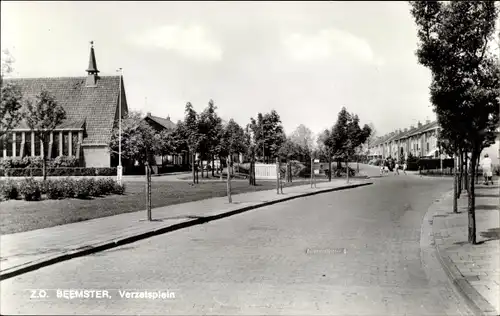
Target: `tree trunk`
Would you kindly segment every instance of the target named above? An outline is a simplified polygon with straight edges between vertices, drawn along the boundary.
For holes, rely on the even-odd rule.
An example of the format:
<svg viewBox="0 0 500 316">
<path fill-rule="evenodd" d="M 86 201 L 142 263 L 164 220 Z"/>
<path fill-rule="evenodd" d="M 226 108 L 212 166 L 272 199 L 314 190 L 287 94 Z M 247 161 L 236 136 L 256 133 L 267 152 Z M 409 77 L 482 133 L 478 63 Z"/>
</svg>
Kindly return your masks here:
<svg viewBox="0 0 500 316">
<path fill-rule="evenodd" d="M 332 174 L 332 168 L 331 153 L 329 153 L 328 162 L 329 160 L 329 173 L 328 177 L 330 183 L 331 182 Z"/>
<path fill-rule="evenodd" d="M 280 175 L 279 158 L 276 158 L 276 163 L 277 179 L 276 184 L 277 194 L 279 194 L 279 189 Z"/>
<path fill-rule="evenodd" d="M 193 184 L 197 183 L 196 182 L 195 166 L 195 154 L 192 154 L 192 168 Z"/>
<path fill-rule="evenodd" d="M 223 181 L 223 165 L 222 161 L 223 161 L 222 157 L 219 158 L 220 162 L 219 166 L 220 172 L 220 180 Z"/>
<path fill-rule="evenodd" d="M 359 176 L 359 157 L 358 156 L 356 157 L 357 163 L 357 173 Z"/>
<path fill-rule="evenodd" d="M 313 166 L 314 161 L 312 155 L 311 157 L 311 164 L 310 173 L 311 171 L 310 179 L 311 189 L 313 186 L 313 176 L 314 170 L 313 168 L 314 164 Z"/>
<path fill-rule="evenodd" d="M 349 183 L 349 165 L 348 160 L 350 159 L 346 159 L 346 171 L 347 179 L 347 183 Z"/>
<path fill-rule="evenodd" d="M 459 150 L 458 159 L 459 159 L 458 164 L 458 168 L 457 189 L 457 195 L 456 195 L 458 199 L 461 197 L 462 187 L 462 183 L 463 165 L 463 154 L 462 150 Z"/>
<path fill-rule="evenodd" d="M 212 165 L 212 177 L 215 177 L 215 167 L 214 156 L 212 153 L 211 157 Z"/>
<path fill-rule="evenodd" d="M 255 157 L 252 157 L 252 169 L 253 181 L 253 185 L 256 186 L 256 172 L 255 163 L 256 165 Z"/>
<path fill-rule="evenodd" d="M 290 183 L 294 182 L 293 181 L 292 166 L 291 161 L 289 165 L 289 171 L 290 169 L 289 173 L 290 171 Z"/>
<path fill-rule="evenodd" d="M 458 183 L 458 171 L 457 173 L 458 165 L 457 167 L 459 157 L 455 157 L 454 162 L 454 166 L 453 171 L 454 169 L 453 184 L 453 188 L 454 192 L 453 197 L 453 211 L 454 213 L 458 213 L 458 210 L 457 201 L 459 197 Z"/>
<path fill-rule="evenodd" d="M 43 179 L 45 182 L 47 178 L 46 169 L 47 159 L 45 153 L 46 143 L 45 138 L 44 138 L 41 143 L 42 145 L 42 150 L 41 155 L 42 153 L 42 173 Z"/>
<path fill-rule="evenodd" d="M 466 191 L 469 196 L 470 193 L 469 189 L 470 187 L 470 174 L 469 176 L 470 170 L 468 154 L 467 152 L 464 153 L 465 157 L 465 168 L 464 177 L 465 175 L 464 183 Z"/>
<path fill-rule="evenodd" d="M 476 244 L 476 234 L 475 211 L 475 186 L 474 181 L 471 181 L 469 190 L 470 192 L 468 199 L 468 241 L 472 244 Z M 478 153 L 473 149 L 471 160 L 471 173 L 472 171 L 471 179 L 473 179 L 476 174 L 476 165 Z"/>
<path fill-rule="evenodd" d="M 479 184 L 479 170 L 480 158 L 480 154 L 478 154 L 476 161 L 475 176 L 476 184 Z"/>
<path fill-rule="evenodd" d="M 230 156 L 228 156 L 227 165 L 228 173 L 226 181 L 227 185 L 227 190 L 228 202 L 231 203 L 232 203 L 231 188 L 231 178 L 229 173 L 230 163 Z"/>
</svg>

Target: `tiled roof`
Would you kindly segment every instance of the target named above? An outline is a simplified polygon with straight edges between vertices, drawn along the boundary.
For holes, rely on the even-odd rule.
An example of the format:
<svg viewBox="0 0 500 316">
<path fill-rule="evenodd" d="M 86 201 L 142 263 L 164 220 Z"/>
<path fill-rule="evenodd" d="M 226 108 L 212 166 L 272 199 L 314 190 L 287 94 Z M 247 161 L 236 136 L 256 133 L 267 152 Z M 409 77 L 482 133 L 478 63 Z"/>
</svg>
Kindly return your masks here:
<svg viewBox="0 0 500 316">
<path fill-rule="evenodd" d="M 425 125 L 420 132 L 425 132 L 436 128 L 440 126 L 439 125 L 437 121 L 434 121 L 430 123 Z"/>
<path fill-rule="evenodd" d="M 176 124 L 170 120 L 170 118 L 165 119 L 165 118 L 149 115 L 148 114 L 148 118 L 149 118 L 167 129 L 174 129 L 176 128 Z"/>
<path fill-rule="evenodd" d="M 58 103 L 65 108 L 67 119 L 61 126 L 82 126 L 84 121 L 87 135 L 84 139 L 84 144 L 107 144 L 110 140 L 114 121 L 117 116 L 117 110 L 120 81 L 120 76 L 98 76 L 97 87 L 86 87 L 86 77 L 33 78 L 11 79 L 5 79 L 5 83 L 10 82 L 18 84 L 25 98 L 32 98 L 44 88 L 53 94 Z M 124 106 L 126 110 L 126 99 Z"/>
<path fill-rule="evenodd" d="M 426 124 L 420 127 L 415 129 L 413 132 L 408 134 L 407 136 L 413 136 L 423 132 L 427 130 L 437 126 L 437 121 L 433 121 L 428 124 Z"/>
</svg>

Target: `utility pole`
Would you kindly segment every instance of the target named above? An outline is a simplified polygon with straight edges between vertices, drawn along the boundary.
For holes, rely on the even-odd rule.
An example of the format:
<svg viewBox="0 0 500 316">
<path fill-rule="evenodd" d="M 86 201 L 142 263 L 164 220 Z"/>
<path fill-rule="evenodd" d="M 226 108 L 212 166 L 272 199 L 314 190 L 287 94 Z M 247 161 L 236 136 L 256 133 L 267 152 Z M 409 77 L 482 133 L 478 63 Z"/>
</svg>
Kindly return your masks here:
<svg viewBox="0 0 500 316">
<path fill-rule="evenodd" d="M 120 68 L 116 71 L 120 72 L 119 91 L 118 101 L 119 113 L 119 154 L 118 152 L 119 158 L 119 163 L 117 169 L 117 180 L 118 184 L 122 185 L 122 177 L 123 173 L 122 160 L 121 158 L 122 154 L 121 148 L 122 140 L 122 99 L 121 101 L 122 90 L 123 70 L 124 69 Z"/>
</svg>

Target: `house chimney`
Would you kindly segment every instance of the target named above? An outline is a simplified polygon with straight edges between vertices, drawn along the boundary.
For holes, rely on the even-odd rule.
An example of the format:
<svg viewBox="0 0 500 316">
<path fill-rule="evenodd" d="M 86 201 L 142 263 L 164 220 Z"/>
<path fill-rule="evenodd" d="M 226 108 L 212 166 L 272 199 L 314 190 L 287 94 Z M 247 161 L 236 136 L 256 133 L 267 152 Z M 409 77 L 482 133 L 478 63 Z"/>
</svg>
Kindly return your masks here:
<svg viewBox="0 0 500 316">
<path fill-rule="evenodd" d="M 410 130 L 416 129 L 415 128 L 415 126 L 413 125 L 411 125 Z"/>
<path fill-rule="evenodd" d="M 422 127 L 422 124 L 419 120 L 418 123 L 418 128 Z"/>
<path fill-rule="evenodd" d="M 408 130 L 408 128 L 404 128 L 404 129 L 405 134 Z"/>
<path fill-rule="evenodd" d="M 426 121 L 426 125 L 430 124 L 431 122 L 431 120 L 427 119 Z"/>
<path fill-rule="evenodd" d="M 168 115 L 166 119 L 169 121 L 170 121 L 170 116 Z"/>
<path fill-rule="evenodd" d="M 151 112 L 147 112 L 147 117 L 151 117 Z"/>
<path fill-rule="evenodd" d="M 96 87 L 97 85 L 98 74 L 99 72 L 97 68 L 95 54 L 93 44 L 93 40 L 89 43 L 91 44 L 89 61 L 89 65 L 87 70 L 86 70 L 88 74 L 86 81 L 86 87 Z"/>
</svg>

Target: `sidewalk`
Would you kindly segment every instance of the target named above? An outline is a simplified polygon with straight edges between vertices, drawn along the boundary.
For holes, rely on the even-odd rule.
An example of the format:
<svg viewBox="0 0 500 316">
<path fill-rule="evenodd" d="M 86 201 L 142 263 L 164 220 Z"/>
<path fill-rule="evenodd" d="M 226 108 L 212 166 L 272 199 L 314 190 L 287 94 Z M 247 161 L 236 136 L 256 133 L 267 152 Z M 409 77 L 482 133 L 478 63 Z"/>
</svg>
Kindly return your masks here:
<svg viewBox="0 0 500 316">
<path fill-rule="evenodd" d="M 432 230 L 438 256 L 443 267 L 457 288 L 466 299 L 477 315 L 500 315 L 500 246 L 499 191 L 498 180 L 495 185 L 486 186 L 482 184 L 476 185 L 476 228 L 478 245 L 471 245 L 467 242 L 468 232 L 467 193 L 463 194 L 458 201 L 458 208 L 459 214 L 454 214 L 452 206 L 452 193 L 448 197 L 436 204 L 433 217 Z"/>
<path fill-rule="evenodd" d="M 152 209 L 153 222 L 146 221 L 146 211 L 133 212 L 54 227 L 6 235 L 2 235 L 0 239 L 0 280 L 11 277 L 62 261 L 100 251 L 156 235 L 222 218 L 260 207 L 304 196 L 367 185 L 372 183 L 365 180 L 352 179 L 348 185 L 344 179 L 336 179 L 331 182 L 318 183 L 316 188 L 312 188 L 308 185 L 284 188 L 284 194 L 277 195 L 276 190 L 261 191 L 235 195 L 232 197 L 233 203 L 229 205 L 227 197 L 221 197 Z"/>
</svg>

